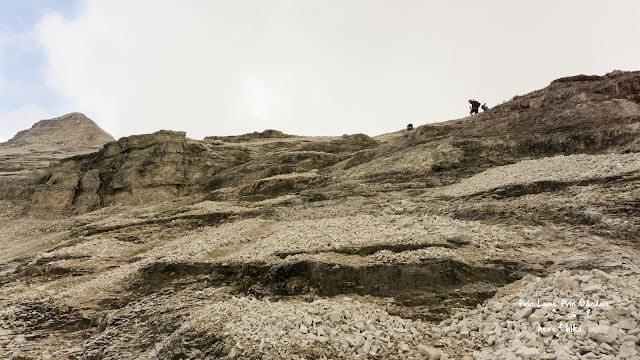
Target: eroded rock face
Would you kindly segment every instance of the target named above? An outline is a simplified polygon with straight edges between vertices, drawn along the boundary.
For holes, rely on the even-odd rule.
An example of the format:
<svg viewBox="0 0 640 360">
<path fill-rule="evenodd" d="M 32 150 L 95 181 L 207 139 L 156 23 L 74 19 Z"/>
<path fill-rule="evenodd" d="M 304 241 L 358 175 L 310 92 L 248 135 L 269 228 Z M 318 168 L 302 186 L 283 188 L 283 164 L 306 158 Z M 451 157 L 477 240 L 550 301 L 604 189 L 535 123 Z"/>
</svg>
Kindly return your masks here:
<svg viewBox="0 0 640 360">
<path fill-rule="evenodd" d="M 102 150 L 96 153 L 68 159 L 51 165 L 49 169 L 51 176 L 47 182 L 36 189 L 32 198 L 31 215 L 38 218 L 55 218 L 76 213 L 83 213 L 113 204 L 137 204 L 162 200 L 167 198 L 184 194 L 189 186 L 200 182 L 208 169 L 205 158 L 198 156 L 204 150 L 201 145 L 187 142 L 185 132 L 160 131 L 153 134 L 128 137 L 106 144 Z"/>
<path fill-rule="evenodd" d="M 263 199 L 305 189 L 309 182 L 319 176 L 299 176 L 295 174 L 327 168 L 343 160 L 355 152 L 376 146 L 378 142 L 365 135 L 359 134 L 336 139 L 316 142 L 279 135 L 239 137 L 230 143 L 188 140 L 184 132 L 160 131 L 153 134 L 131 136 L 106 144 L 100 152 L 71 158 L 49 166 L 50 177 L 46 183 L 36 188 L 29 214 L 35 218 L 48 219 L 89 212 L 103 206 L 147 204 L 178 196 L 214 191 L 219 188 L 235 188 L 239 196 Z M 290 139 L 286 144 L 281 144 L 263 140 Z M 286 179 L 276 177 L 287 174 Z"/>
<path fill-rule="evenodd" d="M 7 142 L 0 144 L 0 200 L 29 201 L 35 185 L 47 176 L 47 168 L 50 162 L 77 155 L 99 151 L 103 145 L 114 140 L 112 137 L 91 120 L 81 113 L 72 113 L 57 118 L 39 121 L 29 129 L 20 132 Z"/>
</svg>

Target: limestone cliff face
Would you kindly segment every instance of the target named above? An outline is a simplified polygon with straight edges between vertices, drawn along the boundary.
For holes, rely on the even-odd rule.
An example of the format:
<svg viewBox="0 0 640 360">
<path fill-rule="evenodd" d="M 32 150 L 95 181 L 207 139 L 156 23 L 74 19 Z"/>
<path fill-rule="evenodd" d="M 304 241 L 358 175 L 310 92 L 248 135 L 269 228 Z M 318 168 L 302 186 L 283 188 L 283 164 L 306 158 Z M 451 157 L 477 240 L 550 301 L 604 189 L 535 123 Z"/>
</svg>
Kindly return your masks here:
<svg viewBox="0 0 640 360">
<path fill-rule="evenodd" d="M 201 155 L 204 149 L 200 144 L 187 141 L 184 132 L 159 131 L 153 134 L 127 137 L 107 144 L 98 152 L 86 155 L 69 158 L 49 166 L 50 178 L 36 189 L 32 198 L 31 215 L 40 218 L 54 218 L 75 213 L 84 213 L 105 206 L 116 204 L 134 204 L 153 201 L 184 194 L 191 185 L 199 184 L 211 169 Z"/>
<path fill-rule="evenodd" d="M 50 219 L 88 212 L 104 206 L 117 205 L 147 204 L 173 197 L 214 191 L 223 188 L 232 189 L 232 193 L 249 196 L 265 193 L 265 197 L 290 191 L 304 187 L 312 177 L 288 176 L 284 190 L 280 189 L 283 180 L 273 176 L 322 169 L 335 164 L 357 151 L 377 145 L 375 141 L 362 134 L 345 137 L 341 139 L 313 142 L 296 138 L 283 145 L 260 141 L 260 137 L 247 139 L 243 142 L 224 143 L 218 139 L 202 141 L 187 139 L 184 132 L 160 131 L 153 134 L 131 136 L 106 144 L 99 152 L 65 159 L 50 166 L 48 179 L 36 189 L 32 197 L 30 215 L 37 218 Z"/>
</svg>

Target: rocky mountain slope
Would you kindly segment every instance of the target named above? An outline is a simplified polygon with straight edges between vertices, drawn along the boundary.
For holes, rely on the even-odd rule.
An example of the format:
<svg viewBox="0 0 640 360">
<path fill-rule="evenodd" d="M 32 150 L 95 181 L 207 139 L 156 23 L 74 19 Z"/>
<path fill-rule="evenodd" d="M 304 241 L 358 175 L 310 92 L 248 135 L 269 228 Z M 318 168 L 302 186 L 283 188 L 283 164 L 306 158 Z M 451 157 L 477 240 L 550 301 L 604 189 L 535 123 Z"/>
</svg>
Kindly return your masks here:
<svg viewBox="0 0 640 360">
<path fill-rule="evenodd" d="M 32 179 L 33 189 L 1 200 L 0 225 L 0 357 L 20 359 L 200 359 L 204 358 L 279 359 L 367 358 L 378 359 L 638 359 L 640 270 L 638 243 L 640 224 L 640 72 L 613 72 L 604 76 L 577 76 L 556 80 L 543 89 L 518 97 L 477 116 L 421 126 L 411 133 L 398 132 L 371 138 L 363 134 L 325 138 L 292 136 L 273 130 L 234 137 L 208 137 L 201 141 L 186 138 L 184 133 L 165 131 L 107 142 L 99 151 L 60 159 Z"/>
</svg>

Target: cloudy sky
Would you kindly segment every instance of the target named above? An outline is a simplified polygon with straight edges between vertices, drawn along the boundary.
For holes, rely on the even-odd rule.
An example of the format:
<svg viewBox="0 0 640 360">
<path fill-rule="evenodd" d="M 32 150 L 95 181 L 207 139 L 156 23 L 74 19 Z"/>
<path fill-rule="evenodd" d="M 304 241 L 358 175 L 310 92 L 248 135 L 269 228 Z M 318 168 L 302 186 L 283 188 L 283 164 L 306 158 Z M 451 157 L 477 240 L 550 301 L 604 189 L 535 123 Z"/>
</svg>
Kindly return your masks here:
<svg viewBox="0 0 640 360">
<path fill-rule="evenodd" d="M 0 142 L 40 120 L 74 112 L 83 112 L 116 138 L 164 129 L 183 130 L 192 138 L 276 129 L 299 135 L 338 135 L 361 132 L 372 135 L 399 130 L 409 123 L 418 125 L 468 116 L 468 98 L 476 98 L 490 106 L 545 86 L 555 78 L 578 74 L 604 74 L 615 69 L 640 70 L 640 22 L 640 1 L 562 0 L 513 1 L 507 0 L 471 1 L 383 0 L 0 0 Z"/>
</svg>

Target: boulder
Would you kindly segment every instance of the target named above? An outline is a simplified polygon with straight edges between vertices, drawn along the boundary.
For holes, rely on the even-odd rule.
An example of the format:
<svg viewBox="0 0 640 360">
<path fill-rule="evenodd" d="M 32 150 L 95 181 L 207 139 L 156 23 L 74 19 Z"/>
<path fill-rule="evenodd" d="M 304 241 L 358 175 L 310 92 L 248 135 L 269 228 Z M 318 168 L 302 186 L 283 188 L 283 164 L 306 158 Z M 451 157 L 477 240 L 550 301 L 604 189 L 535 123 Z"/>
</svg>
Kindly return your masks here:
<svg viewBox="0 0 640 360">
<path fill-rule="evenodd" d="M 594 340 L 600 343 L 601 342 L 610 343 L 614 342 L 617 338 L 617 332 L 616 328 L 609 326 L 603 325 L 600 325 L 589 328 L 588 333 L 589 337 Z"/>
<path fill-rule="evenodd" d="M 418 345 L 418 350 L 420 354 L 426 357 L 426 359 L 431 360 L 440 360 L 442 355 L 442 351 L 441 350 L 430 347 L 423 345 Z"/>
<path fill-rule="evenodd" d="M 540 354 L 538 348 L 537 348 L 522 346 L 517 349 L 515 353 L 521 358 L 524 359 L 535 359 L 539 358 Z"/>
</svg>

